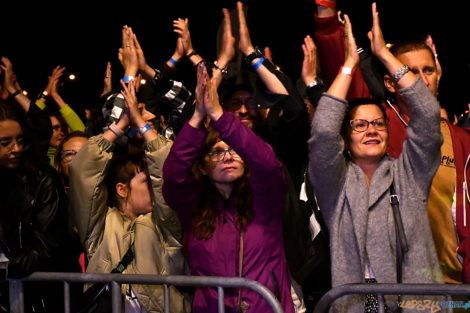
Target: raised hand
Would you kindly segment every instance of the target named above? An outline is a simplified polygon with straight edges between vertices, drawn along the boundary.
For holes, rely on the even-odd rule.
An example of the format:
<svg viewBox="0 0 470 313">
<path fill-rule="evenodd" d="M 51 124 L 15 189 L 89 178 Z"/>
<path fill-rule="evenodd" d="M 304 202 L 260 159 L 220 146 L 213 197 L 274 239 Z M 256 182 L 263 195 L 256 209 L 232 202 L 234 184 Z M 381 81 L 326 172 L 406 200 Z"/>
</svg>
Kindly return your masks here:
<svg viewBox="0 0 470 313">
<path fill-rule="evenodd" d="M 10 96 L 13 96 L 15 100 L 22 108 L 24 112 L 28 112 L 30 107 L 30 102 L 29 98 L 24 95 L 24 94 L 20 92 L 21 88 L 17 80 L 16 75 L 13 70 L 13 66 L 10 60 L 6 57 L 1 57 L 0 67 L 4 73 L 4 76 L 2 88 L 10 94 Z"/>
<path fill-rule="evenodd" d="M 181 43 L 183 48 L 184 54 L 187 55 L 193 51 L 193 47 L 189 30 L 189 22 L 187 18 L 183 19 L 181 18 L 177 18 L 179 19 L 173 21 L 174 32 L 178 34 L 181 39 Z"/>
<path fill-rule="evenodd" d="M 145 122 L 142 117 L 140 111 L 138 107 L 138 103 L 136 95 L 136 80 L 126 83 L 121 81 L 122 89 L 121 93 L 125 100 L 128 111 L 128 117 L 133 124 L 138 126 L 142 126 Z"/>
<path fill-rule="evenodd" d="M 48 94 L 52 94 L 53 92 L 57 93 L 57 82 L 63 74 L 66 68 L 59 65 L 53 69 L 52 73 L 48 78 L 48 82 L 45 88 L 45 90 Z M 53 85 L 55 85 L 54 88 L 53 87 L 52 89 Z"/>
<path fill-rule="evenodd" d="M 381 28 L 380 24 L 379 15 L 377 9 L 375 1 L 372 5 L 372 17 L 373 23 L 372 30 L 368 32 L 368 37 L 371 43 L 371 50 L 375 56 L 382 60 L 386 55 L 390 54 L 385 42 Z"/>
<path fill-rule="evenodd" d="M 235 47 L 234 47 L 236 39 L 233 36 L 231 26 L 231 19 L 229 10 L 223 7 L 222 12 L 224 17 L 222 35 L 219 54 L 217 60 L 217 68 L 214 68 L 212 79 L 213 83 L 217 86 L 219 86 L 222 80 L 222 70 L 225 70 L 229 62 L 234 58 L 235 54 Z"/>
<path fill-rule="evenodd" d="M 132 31 L 132 28 L 125 25 L 122 30 L 122 46 L 119 50 L 118 57 L 123 67 L 125 72 L 125 76 L 135 76 L 137 73 L 139 65 L 138 64 L 138 60 L 134 37 L 135 37 Z"/>
<path fill-rule="evenodd" d="M 354 36 L 352 30 L 352 26 L 348 15 L 345 14 L 344 17 L 345 44 L 345 61 L 344 65 L 353 69 L 354 70 L 359 63 L 360 58 L 357 51 L 357 47 Z"/>
<path fill-rule="evenodd" d="M 235 49 L 234 45 L 236 40 L 232 33 L 230 13 L 228 9 L 224 8 L 223 7 L 222 12 L 224 17 L 223 24 L 223 32 L 219 55 L 218 58 L 218 62 L 219 66 L 225 67 L 233 58 L 235 55 Z"/>
<path fill-rule="evenodd" d="M 237 3 L 237 7 L 239 23 L 239 48 L 240 50 L 245 56 L 250 54 L 250 53 L 254 51 L 254 47 L 251 41 L 251 39 L 245 15 L 243 8 L 243 3 L 239 1 Z"/>
<path fill-rule="evenodd" d="M 302 46 L 304 57 L 302 65 L 301 76 L 303 81 L 307 86 L 311 83 L 317 79 L 317 74 L 318 62 L 316 46 L 312 38 L 308 34 L 304 39 L 304 43 Z"/>
<path fill-rule="evenodd" d="M 197 108 L 197 110 L 204 110 L 205 112 L 211 119 L 216 121 L 223 114 L 223 110 L 220 104 L 219 99 L 217 92 L 217 86 L 210 79 L 205 64 L 201 62 L 198 66 L 197 71 L 197 87 L 200 90 L 196 90 L 197 94 L 197 101 L 199 106 L 202 102 L 203 108 Z"/>
<path fill-rule="evenodd" d="M 17 90 L 19 89 L 17 83 L 16 75 L 15 75 L 11 61 L 6 57 L 2 57 L 1 60 L 0 67 L 3 71 L 4 73 L 3 88 L 8 91 L 8 93 L 12 94 Z"/>
</svg>

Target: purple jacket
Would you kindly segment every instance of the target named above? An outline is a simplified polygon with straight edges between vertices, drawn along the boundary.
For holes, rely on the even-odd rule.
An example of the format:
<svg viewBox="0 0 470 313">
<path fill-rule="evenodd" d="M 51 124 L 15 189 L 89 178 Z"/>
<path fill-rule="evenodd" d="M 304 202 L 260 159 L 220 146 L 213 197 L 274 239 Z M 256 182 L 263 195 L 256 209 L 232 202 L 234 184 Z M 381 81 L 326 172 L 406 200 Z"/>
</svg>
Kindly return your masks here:
<svg viewBox="0 0 470 313">
<path fill-rule="evenodd" d="M 283 247 L 282 224 L 282 211 L 285 204 L 286 190 L 282 165 L 277 159 L 271 147 L 245 126 L 232 113 L 224 113 L 218 121 L 212 123 L 212 127 L 218 131 L 221 139 L 234 149 L 243 159 L 250 171 L 250 181 L 253 192 L 253 205 L 254 217 L 243 234 L 244 253 L 243 258 L 243 277 L 257 281 L 269 288 L 279 299 L 286 313 L 293 313 L 294 309 L 290 291 L 290 281 Z M 171 207 L 178 212 L 184 231 L 184 249 L 187 254 L 191 275 L 237 277 L 239 252 L 240 233 L 236 226 L 236 210 L 234 206 L 235 201 L 231 198 L 224 200 L 214 187 L 214 197 L 220 211 L 213 236 L 206 240 L 199 240 L 191 230 L 191 212 L 198 207 L 201 186 L 195 181 L 191 169 L 199 154 L 208 131 L 201 129 L 196 129 L 186 124 L 177 137 L 163 168 L 164 183 L 163 188 L 164 198 Z M 217 289 L 200 288 L 196 291 L 193 303 L 193 313 L 206 312 L 217 312 Z M 248 312 L 266 313 L 272 311 L 266 302 L 254 292 L 242 290 L 242 298 L 249 306 Z M 236 312 L 238 297 L 238 290 L 225 290 L 225 306 L 227 312 Z"/>
</svg>

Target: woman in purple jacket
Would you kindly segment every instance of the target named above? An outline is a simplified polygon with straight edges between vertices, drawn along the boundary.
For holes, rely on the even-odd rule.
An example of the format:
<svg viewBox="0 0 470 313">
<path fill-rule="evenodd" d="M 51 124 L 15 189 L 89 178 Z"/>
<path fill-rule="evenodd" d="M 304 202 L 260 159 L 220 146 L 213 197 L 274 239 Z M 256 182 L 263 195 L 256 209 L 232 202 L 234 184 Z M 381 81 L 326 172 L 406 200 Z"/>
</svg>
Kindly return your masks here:
<svg viewBox="0 0 470 313">
<path fill-rule="evenodd" d="M 192 275 L 241 277 L 256 280 L 267 287 L 278 297 L 286 313 L 293 313 L 294 309 L 290 292 L 290 282 L 283 247 L 281 216 L 286 194 L 282 165 L 277 159 L 271 147 L 244 125 L 234 115 L 223 111 L 219 103 L 216 88 L 208 78 L 205 65 L 202 61 L 198 66 L 198 83 L 196 93 L 197 102 L 195 112 L 178 136 L 164 165 L 163 172 L 164 179 L 163 192 L 165 199 L 170 206 L 178 212 L 184 231 L 184 247 Z M 256 293 L 246 290 L 226 290 L 225 301 L 226 312 L 239 312 L 239 307 L 246 312 L 271 312 L 269 305 Z M 193 303 L 193 313 L 204 312 L 217 312 L 217 290 L 209 288 L 199 288 L 196 292 Z M 209 131 L 203 126 L 206 116 L 211 119 Z"/>
</svg>

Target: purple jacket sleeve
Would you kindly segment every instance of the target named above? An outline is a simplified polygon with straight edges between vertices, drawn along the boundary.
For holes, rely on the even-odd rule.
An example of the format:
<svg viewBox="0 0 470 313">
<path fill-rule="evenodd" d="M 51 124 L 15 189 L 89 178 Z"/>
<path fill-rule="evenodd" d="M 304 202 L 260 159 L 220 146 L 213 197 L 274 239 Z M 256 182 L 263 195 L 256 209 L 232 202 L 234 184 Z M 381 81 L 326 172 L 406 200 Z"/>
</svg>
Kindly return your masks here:
<svg viewBox="0 0 470 313">
<path fill-rule="evenodd" d="M 178 135 L 166 160 L 163 167 L 163 195 L 165 200 L 172 209 L 176 210 L 185 229 L 190 221 L 192 208 L 199 204 L 198 190 L 199 186 L 194 177 L 192 171 L 192 167 L 194 163 L 199 156 L 202 144 L 207 134 L 207 130 L 197 129 L 192 127 L 186 123 Z"/>
</svg>

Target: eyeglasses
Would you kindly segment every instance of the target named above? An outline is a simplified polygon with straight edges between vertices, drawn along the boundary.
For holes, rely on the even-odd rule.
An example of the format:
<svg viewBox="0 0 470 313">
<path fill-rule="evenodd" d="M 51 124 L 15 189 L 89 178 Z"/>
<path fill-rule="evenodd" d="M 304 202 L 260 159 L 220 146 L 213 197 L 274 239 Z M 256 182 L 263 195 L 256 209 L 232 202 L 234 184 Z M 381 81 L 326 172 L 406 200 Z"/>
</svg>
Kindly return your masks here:
<svg viewBox="0 0 470 313">
<path fill-rule="evenodd" d="M 227 107 L 231 110 L 237 110 L 243 105 L 244 105 L 248 108 L 256 108 L 256 104 L 253 98 L 250 97 L 250 98 L 243 99 L 245 98 L 235 98 L 227 102 Z"/>
<path fill-rule="evenodd" d="M 18 136 L 20 137 L 14 138 L 8 137 L 0 138 L 0 145 L 1 147 L 6 149 L 8 153 L 12 152 L 14 148 L 15 144 L 19 149 L 21 147 L 22 150 L 27 150 L 29 146 L 27 145 L 23 136 Z"/>
<path fill-rule="evenodd" d="M 229 153 L 232 158 L 242 159 L 241 158 L 232 148 L 227 148 L 229 149 L 216 149 L 211 151 L 207 153 L 211 161 L 216 162 L 218 162 L 224 159 L 226 153 Z"/>
<path fill-rule="evenodd" d="M 350 126 L 354 131 L 359 132 L 363 132 L 367 130 L 370 124 L 372 124 L 376 130 L 386 130 L 387 128 L 387 120 L 384 118 L 380 118 L 372 121 L 368 121 L 363 119 L 360 119 L 350 120 Z"/>
<path fill-rule="evenodd" d="M 71 162 L 75 156 L 78 152 L 79 151 L 71 150 L 63 150 L 62 152 L 61 150 L 60 156 L 61 160 L 65 162 Z"/>
</svg>

